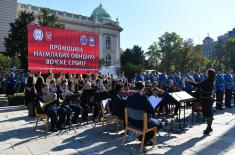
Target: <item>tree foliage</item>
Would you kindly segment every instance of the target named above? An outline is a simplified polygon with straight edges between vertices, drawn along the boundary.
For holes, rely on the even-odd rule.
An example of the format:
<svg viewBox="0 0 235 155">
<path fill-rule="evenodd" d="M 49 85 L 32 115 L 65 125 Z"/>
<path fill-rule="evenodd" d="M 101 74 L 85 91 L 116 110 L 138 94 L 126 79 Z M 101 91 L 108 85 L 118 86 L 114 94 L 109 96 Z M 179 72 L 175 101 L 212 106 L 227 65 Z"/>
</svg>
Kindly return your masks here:
<svg viewBox="0 0 235 155">
<path fill-rule="evenodd" d="M 21 66 L 22 68 L 26 68 L 27 66 L 27 55 L 28 51 L 27 47 L 28 43 L 28 36 L 27 25 L 33 23 L 33 22 L 35 19 L 34 14 L 32 13 L 28 13 L 24 11 L 22 13 L 21 11 L 18 17 L 15 21 L 14 23 L 10 23 L 10 29 L 9 34 L 7 38 L 5 38 L 5 45 L 7 54 L 13 58 L 18 57 L 19 57 L 22 63 Z"/>
<path fill-rule="evenodd" d="M 141 47 L 135 45 L 132 49 L 126 49 L 125 51 L 121 52 L 121 64 L 122 68 L 121 68 L 124 73 L 126 73 L 126 75 L 129 79 L 133 77 L 135 73 L 140 73 L 144 71 L 145 59 L 144 51 L 143 51 Z"/>
<path fill-rule="evenodd" d="M 159 41 L 158 43 L 154 42 L 148 49 L 147 56 L 148 54 L 148 62 L 150 62 L 154 68 L 157 68 L 158 70 L 165 71 L 183 71 L 188 70 L 186 71 L 191 71 L 195 69 L 200 66 L 204 66 L 207 64 L 208 60 L 203 56 L 201 47 L 197 46 L 194 47 L 192 39 L 185 40 L 179 36 L 179 35 L 174 32 L 171 33 L 167 32 L 160 37 L 159 36 Z"/>
<path fill-rule="evenodd" d="M 9 56 L 8 56 L 1 54 L 0 55 L 0 67 L 7 68 L 11 68 L 13 64 L 16 65 L 17 68 L 20 67 L 20 63 L 21 64 L 19 59 L 14 59 Z"/>
<path fill-rule="evenodd" d="M 5 42 L 6 52 L 10 57 L 14 58 L 19 57 L 19 58 L 21 62 L 21 68 L 27 69 L 28 59 L 28 34 L 27 25 L 30 24 L 35 23 L 35 21 L 37 21 L 39 25 L 51 27 L 62 28 L 64 28 L 64 24 L 62 24 L 58 22 L 58 18 L 54 14 L 50 14 L 49 10 L 47 9 L 41 9 L 40 13 L 36 18 L 33 13 L 29 13 L 24 11 L 20 12 L 18 18 L 12 23 L 10 23 L 10 29 L 9 34 L 7 38 L 5 38 Z"/>
<path fill-rule="evenodd" d="M 224 44 L 223 48 L 224 54 L 224 65 L 226 69 L 233 69 L 234 72 L 235 70 L 235 38 L 231 39 L 230 39 Z"/>
<path fill-rule="evenodd" d="M 38 24 L 42 26 L 45 26 L 59 28 L 64 28 L 65 26 L 65 25 L 59 22 L 58 21 L 58 17 L 54 14 L 50 14 L 50 10 L 45 8 L 43 8 L 42 10 L 41 8 L 38 18 Z"/>
</svg>

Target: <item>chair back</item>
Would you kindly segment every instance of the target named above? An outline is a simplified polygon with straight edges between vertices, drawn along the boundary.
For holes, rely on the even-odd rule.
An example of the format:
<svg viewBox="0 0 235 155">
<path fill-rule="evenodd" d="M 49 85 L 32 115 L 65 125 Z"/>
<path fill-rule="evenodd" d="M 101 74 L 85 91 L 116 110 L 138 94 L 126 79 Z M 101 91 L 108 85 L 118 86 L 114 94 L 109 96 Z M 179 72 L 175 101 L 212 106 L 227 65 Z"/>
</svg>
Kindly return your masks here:
<svg viewBox="0 0 235 155">
<path fill-rule="evenodd" d="M 143 129 L 147 129 L 147 113 L 143 111 L 134 109 L 127 107 L 129 108 L 125 108 L 125 117 L 126 127 L 128 126 L 129 118 L 132 120 L 139 121 L 143 121 Z"/>
<path fill-rule="evenodd" d="M 106 113 L 106 111 L 109 115 L 111 113 L 109 107 L 111 100 L 107 99 L 106 100 L 102 100 L 101 105 L 101 110 L 103 115 L 107 114 Z"/>
</svg>

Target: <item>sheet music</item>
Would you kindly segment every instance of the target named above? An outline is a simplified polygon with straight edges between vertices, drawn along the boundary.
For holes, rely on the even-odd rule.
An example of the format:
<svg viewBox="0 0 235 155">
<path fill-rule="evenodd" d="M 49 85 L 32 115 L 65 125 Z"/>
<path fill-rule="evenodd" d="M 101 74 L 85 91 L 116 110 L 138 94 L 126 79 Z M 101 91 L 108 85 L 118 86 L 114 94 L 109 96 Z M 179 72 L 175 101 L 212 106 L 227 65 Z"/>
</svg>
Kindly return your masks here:
<svg viewBox="0 0 235 155">
<path fill-rule="evenodd" d="M 184 91 L 181 91 L 177 93 L 178 97 L 179 95 L 181 99 L 184 100 L 194 99 L 195 98 L 191 96 L 191 95 Z"/>
<path fill-rule="evenodd" d="M 150 102 L 153 108 L 155 109 L 157 105 L 161 102 L 162 98 L 154 97 L 156 96 L 150 96 L 148 99 Z"/>
<path fill-rule="evenodd" d="M 170 93 L 170 94 L 175 100 L 179 102 L 183 100 L 183 99 L 178 96 L 177 93 Z"/>
<path fill-rule="evenodd" d="M 107 98 L 106 100 L 102 100 L 102 104 L 105 109 L 109 100 Z"/>
<path fill-rule="evenodd" d="M 194 97 L 189 94 L 188 93 L 184 91 L 180 91 L 180 92 L 169 93 L 173 98 L 179 102 L 181 101 L 190 100 L 194 99 Z"/>
</svg>

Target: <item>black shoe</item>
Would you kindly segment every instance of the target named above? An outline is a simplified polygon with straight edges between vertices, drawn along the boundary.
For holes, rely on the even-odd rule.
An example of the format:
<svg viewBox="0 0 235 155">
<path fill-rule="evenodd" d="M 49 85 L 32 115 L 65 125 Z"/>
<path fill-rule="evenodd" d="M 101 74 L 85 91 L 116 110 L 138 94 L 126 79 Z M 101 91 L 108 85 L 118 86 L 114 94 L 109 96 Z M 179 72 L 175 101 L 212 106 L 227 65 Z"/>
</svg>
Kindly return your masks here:
<svg viewBox="0 0 235 155">
<path fill-rule="evenodd" d="M 203 131 L 203 134 L 208 135 L 210 134 L 211 131 L 212 133 L 213 129 L 211 128 L 205 128 L 207 129 Z"/>
<path fill-rule="evenodd" d="M 216 110 L 223 110 L 223 108 L 221 107 L 216 107 Z"/>
<path fill-rule="evenodd" d="M 148 146 L 153 145 L 153 142 L 151 141 L 146 141 L 145 140 L 144 145 Z M 141 143 L 142 141 L 142 135 L 138 137 L 137 138 Z"/>
<path fill-rule="evenodd" d="M 71 123 L 74 124 L 78 124 L 78 120 L 72 120 Z"/>
<path fill-rule="evenodd" d="M 144 145 L 148 146 L 152 146 L 153 145 L 153 141 L 147 141 L 149 142 L 145 142 Z"/>
<path fill-rule="evenodd" d="M 230 106 L 226 106 L 226 108 L 232 108 L 231 104 Z"/>
<path fill-rule="evenodd" d="M 55 128 L 51 128 L 50 131 L 53 132 L 57 132 L 57 129 Z"/>
</svg>

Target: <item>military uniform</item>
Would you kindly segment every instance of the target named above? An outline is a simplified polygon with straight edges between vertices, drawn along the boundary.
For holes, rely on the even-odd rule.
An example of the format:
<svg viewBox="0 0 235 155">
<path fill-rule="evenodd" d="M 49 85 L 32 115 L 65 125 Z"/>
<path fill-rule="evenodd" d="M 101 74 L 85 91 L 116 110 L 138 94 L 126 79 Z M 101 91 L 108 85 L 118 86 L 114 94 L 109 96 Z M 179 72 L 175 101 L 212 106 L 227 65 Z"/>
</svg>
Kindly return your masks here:
<svg viewBox="0 0 235 155">
<path fill-rule="evenodd" d="M 233 89 L 233 75 L 228 73 L 227 74 L 226 73 L 224 77 L 225 81 L 225 105 L 227 108 L 231 108 L 231 101 Z"/>
<path fill-rule="evenodd" d="M 223 104 L 223 97 L 225 88 L 225 84 L 224 75 L 222 74 L 217 74 L 216 77 L 216 86 L 215 84 L 216 88 L 216 109 L 218 110 L 222 110 Z"/>
</svg>

